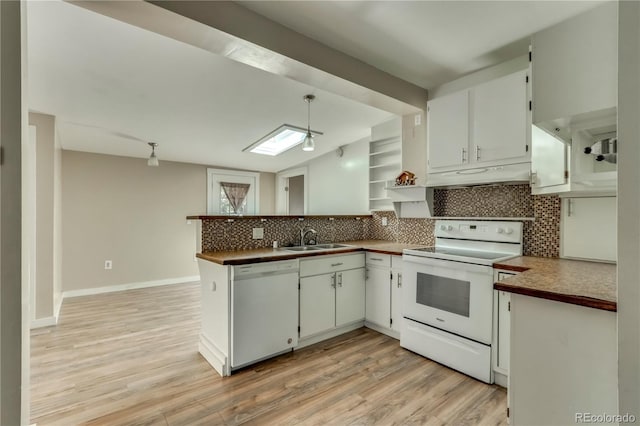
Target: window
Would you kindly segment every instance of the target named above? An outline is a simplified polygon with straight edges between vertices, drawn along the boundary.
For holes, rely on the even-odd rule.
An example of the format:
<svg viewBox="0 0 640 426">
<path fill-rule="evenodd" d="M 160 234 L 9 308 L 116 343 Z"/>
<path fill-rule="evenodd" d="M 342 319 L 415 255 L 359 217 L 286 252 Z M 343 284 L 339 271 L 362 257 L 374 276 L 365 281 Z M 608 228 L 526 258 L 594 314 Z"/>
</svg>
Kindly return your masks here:
<svg viewBox="0 0 640 426">
<path fill-rule="evenodd" d="M 207 196 L 207 214 L 212 215 L 251 215 L 259 213 L 259 173 L 219 169 L 208 169 Z"/>
</svg>

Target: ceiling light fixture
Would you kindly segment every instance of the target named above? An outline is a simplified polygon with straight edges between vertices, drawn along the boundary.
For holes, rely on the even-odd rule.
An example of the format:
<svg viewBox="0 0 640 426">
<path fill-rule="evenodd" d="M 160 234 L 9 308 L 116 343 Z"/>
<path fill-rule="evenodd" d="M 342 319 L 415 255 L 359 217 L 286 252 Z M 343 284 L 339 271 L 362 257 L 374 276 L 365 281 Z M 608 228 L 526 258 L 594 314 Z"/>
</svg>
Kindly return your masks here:
<svg viewBox="0 0 640 426">
<path fill-rule="evenodd" d="M 315 150 L 315 146 L 315 142 L 314 144 L 313 136 L 310 129 L 310 106 L 311 102 L 315 99 L 315 95 L 309 94 L 305 95 L 303 99 L 307 102 L 308 106 L 308 123 L 307 132 L 303 143 L 302 150 L 310 152 Z"/>
<path fill-rule="evenodd" d="M 152 151 L 147 163 L 148 166 L 156 167 L 159 166 L 159 162 L 158 158 L 155 153 L 155 149 L 158 145 L 157 143 L 149 142 L 148 145 L 152 147 Z"/>
</svg>

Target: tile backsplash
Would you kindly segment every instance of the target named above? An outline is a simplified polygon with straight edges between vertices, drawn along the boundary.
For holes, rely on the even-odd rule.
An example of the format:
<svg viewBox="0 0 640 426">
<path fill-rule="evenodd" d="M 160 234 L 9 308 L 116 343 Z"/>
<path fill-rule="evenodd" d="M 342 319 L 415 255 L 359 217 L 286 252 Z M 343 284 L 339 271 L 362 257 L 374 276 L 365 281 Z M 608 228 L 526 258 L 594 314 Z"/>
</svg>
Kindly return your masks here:
<svg viewBox="0 0 640 426">
<path fill-rule="evenodd" d="M 392 211 L 374 211 L 372 217 L 350 218 L 343 217 L 329 218 L 306 218 L 302 222 L 296 217 L 283 217 L 260 219 L 205 219 L 202 224 L 202 251 L 239 250 L 272 246 L 272 241 L 278 241 L 279 245 L 298 244 L 301 226 L 308 226 L 316 230 L 318 242 L 333 242 L 368 239 L 379 239 L 404 243 L 433 245 L 435 219 L 398 219 Z M 559 257 L 560 233 L 560 199 L 556 196 L 532 196 L 527 184 L 477 187 L 454 189 L 435 189 L 434 194 L 434 215 L 440 217 L 515 218 L 529 218 L 523 221 L 524 244 L 523 251 L 525 255 L 548 257 Z M 252 228 L 264 228 L 264 240 L 252 240 Z M 382 218 L 387 218 L 387 226 L 382 226 Z"/>
<path fill-rule="evenodd" d="M 530 188 L 527 184 L 519 185 L 481 186 L 476 187 L 434 190 L 434 216 L 441 217 L 507 218 L 528 218 L 523 221 L 523 254 L 531 256 L 552 257 L 559 257 L 560 245 L 560 199 L 556 196 L 534 196 L 530 194 Z M 435 240 L 433 236 L 435 219 L 396 219 L 394 212 L 374 212 L 372 220 L 370 238 L 389 240 L 405 243 L 433 245 Z M 387 217 L 388 226 L 382 226 L 382 217 Z"/>
<path fill-rule="evenodd" d="M 256 248 L 271 247 L 274 240 L 281 246 L 288 245 L 298 245 L 300 237 L 300 228 L 307 226 L 317 231 L 317 241 L 324 243 L 351 240 L 360 240 L 368 238 L 368 229 L 371 221 L 371 217 L 353 218 L 345 218 L 337 217 L 332 220 L 328 218 L 305 218 L 302 222 L 296 217 L 278 217 L 262 219 L 235 218 L 225 219 L 208 219 L 202 221 L 202 251 L 241 250 Z M 252 228 L 264 228 L 264 238 L 256 240 L 252 239 Z M 312 237 L 308 234 L 307 239 Z"/>
</svg>

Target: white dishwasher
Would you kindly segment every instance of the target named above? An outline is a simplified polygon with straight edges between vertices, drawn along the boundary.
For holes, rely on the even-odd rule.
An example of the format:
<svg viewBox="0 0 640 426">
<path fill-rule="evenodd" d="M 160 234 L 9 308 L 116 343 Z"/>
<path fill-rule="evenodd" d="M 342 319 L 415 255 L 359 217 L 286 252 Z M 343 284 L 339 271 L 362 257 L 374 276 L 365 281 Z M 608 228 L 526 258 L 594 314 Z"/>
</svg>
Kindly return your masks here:
<svg viewBox="0 0 640 426">
<path fill-rule="evenodd" d="M 231 368 L 236 369 L 291 349 L 298 344 L 298 259 L 235 266 L 233 268 L 231 299 L 232 314 L 231 329 Z"/>
</svg>

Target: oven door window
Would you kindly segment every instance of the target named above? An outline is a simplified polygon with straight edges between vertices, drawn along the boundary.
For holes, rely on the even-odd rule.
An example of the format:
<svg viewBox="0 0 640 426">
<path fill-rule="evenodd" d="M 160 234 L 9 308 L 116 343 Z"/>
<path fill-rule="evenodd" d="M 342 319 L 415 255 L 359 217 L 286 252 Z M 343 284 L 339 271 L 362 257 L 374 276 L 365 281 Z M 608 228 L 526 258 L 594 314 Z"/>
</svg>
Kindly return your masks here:
<svg viewBox="0 0 640 426">
<path fill-rule="evenodd" d="M 469 317 L 470 299 L 470 282 L 439 276 L 422 273 L 417 273 L 416 303 L 459 315 Z"/>
</svg>

